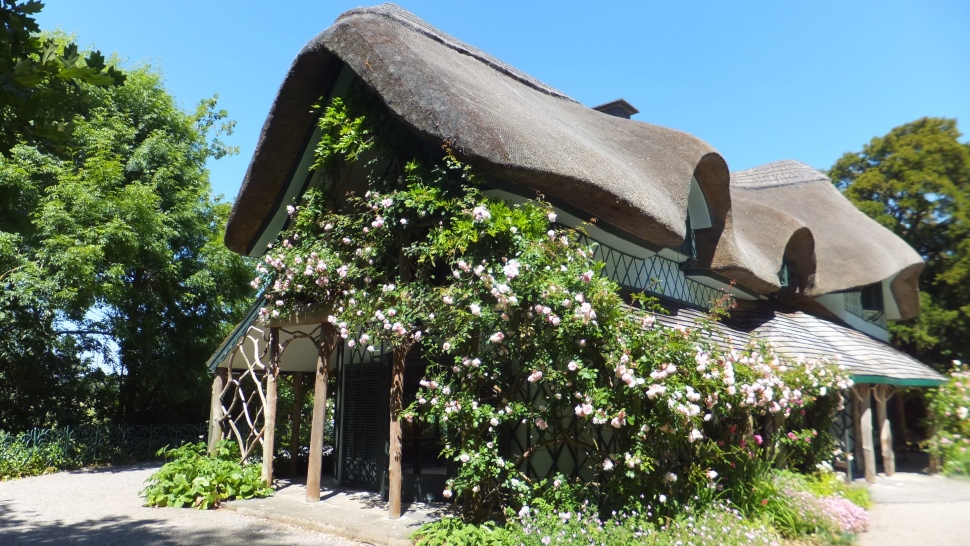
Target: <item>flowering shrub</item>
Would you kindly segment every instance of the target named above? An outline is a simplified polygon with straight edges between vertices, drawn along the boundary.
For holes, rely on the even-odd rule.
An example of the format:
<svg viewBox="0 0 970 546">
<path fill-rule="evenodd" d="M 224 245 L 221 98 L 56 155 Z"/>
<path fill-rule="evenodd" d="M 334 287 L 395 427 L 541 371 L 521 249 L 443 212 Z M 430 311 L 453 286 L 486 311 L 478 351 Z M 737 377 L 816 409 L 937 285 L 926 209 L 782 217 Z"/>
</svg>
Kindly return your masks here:
<svg viewBox="0 0 970 546">
<path fill-rule="evenodd" d="M 601 510 L 632 509 L 653 503 L 657 519 L 699 499 L 713 500 L 722 480 L 733 481 L 743 462 L 760 456 L 756 445 L 766 440 L 751 426 L 800 418 L 815 406 L 834 408 L 850 380 L 837 364 L 825 361 L 792 362 L 762 343 L 724 352 L 707 341 L 712 322 L 690 329 L 659 328 L 654 301 L 640 295 L 625 303 L 616 284 L 598 273 L 603 265 L 593 260 L 593 246 L 581 243 L 580 231 L 556 227 L 556 212 L 541 199 L 516 205 L 487 197 L 471 170 L 445 150 L 443 158 L 415 160 L 408 143 L 394 138 L 393 119 L 373 107 L 347 106 L 336 98 L 320 118 L 323 140 L 316 156 L 331 185 L 308 191 L 299 206 L 290 207 L 291 225 L 265 256 L 253 285 L 266 291 L 262 316 L 273 319 L 311 307 L 325 309 L 332 334 L 372 352 L 383 343 L 395 347 L 395 358 L 417 349 L 429 364 L 416 400 L 401 417 L 446 423 L 445 455 L 457 464 L 443 496 L 461 500 L 465 516 L 481 521 L 501 507 L 519 513 L 537 501 L 556 508 L 588 498 Z"/>
<path fill-rule="evenodd" d="M 842 535 L 862 533 L 868 529 L 869 519 L 865 509 L 855 504 L 840 492 L 829 495 L 822 495 L 812 492 L 813 482 L 822 480 L 831 483 L 829 478 L 810 478 L 794 473 L 781 471 L 772 473 L 770 488 L 771 492 L 764 500 L 761 515 L 767 518 L 779 532 L 787 538 L 797 538 L 803 536 L 817 536 L 837 542 Z"/>
<path fill-rule="evenodd" d="M 929 448 L 930 452 L 942 458 L 944 472 L 949 475 L 970 475 L 970 367 L 958 361 L 954 361 L 954 370 L 950 374 L 948 382 L 943 385 L 931 396 L 930 411 L 935 435 L 930 439 Z"/>
<path fill-rule="evenodd" d="M 455 518 L 448 518 L 424 526 L 415 533 L 416 546 L 429 546 L 448 545 L 453 546 L 485 544 L 526 546 L 567 545 L 584 546 L 634 544 L 658 546 L 692 544 L 753 545 L 777 545 L 782 541 L 777 532 L 766 525 L 745 520 L 737 511 L 720 505 L 696 514 L 689 510 L 676 518 L 659 525 L 637 513 L 616 513 L 607 521 L 600 519 L 596 510 L 587 505 L 576 510 L 555 512 L 535 511 L 517 516 L 501 528 L 491 524 L 475 525 L 466 524 Z"/>
</svg>

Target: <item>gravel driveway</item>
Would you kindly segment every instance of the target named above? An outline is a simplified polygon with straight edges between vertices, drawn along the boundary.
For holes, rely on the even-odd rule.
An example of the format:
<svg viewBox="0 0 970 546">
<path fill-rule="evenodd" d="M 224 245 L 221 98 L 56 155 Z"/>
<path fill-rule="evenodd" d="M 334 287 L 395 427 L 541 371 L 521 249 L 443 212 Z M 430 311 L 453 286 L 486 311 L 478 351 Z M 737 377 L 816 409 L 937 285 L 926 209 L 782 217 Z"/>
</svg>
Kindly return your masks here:
<svg viewBox="0 0 970 546">
<path fill-rule="evenodd" d="M 0 482 L 0 546 L 81 544 L 92 545 L 208 545 L 219 546 L 308 545 L 359 546 L 359 543 L 313 531 L 296 528 L 224 511 L 201 511 L 192 509 L 146 508 L 138 494 L 147 478 L 157 469 L 159 465 L 138 465 L 59 473 L 4 482 Z"/>
</svg>

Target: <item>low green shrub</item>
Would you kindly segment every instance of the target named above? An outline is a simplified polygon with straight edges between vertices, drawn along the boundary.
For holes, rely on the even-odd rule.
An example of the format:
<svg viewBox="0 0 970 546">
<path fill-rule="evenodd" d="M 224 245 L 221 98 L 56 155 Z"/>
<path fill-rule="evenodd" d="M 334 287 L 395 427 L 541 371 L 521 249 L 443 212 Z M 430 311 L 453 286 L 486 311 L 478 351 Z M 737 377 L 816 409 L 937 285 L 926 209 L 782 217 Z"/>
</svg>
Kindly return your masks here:
<svg viewBox="0 0 970 546">
<path fill-rule="evenodd" d="M 37 445 L 26 440 L 24 436 L 16 436 L 0 431 L 0 480 L 6 480 L 55 472 L 63 469 L 74 468 L 78 465 L 69 457 L 64 445 L 60 442 Z"/>
<path fill-rule="evenodd" d="M 117 425 L 100 424 L 47 428 L 36 428 L 16 434 L 0 430 L 0 481 L 92 466 L 129 463 L 136 461 L 154 459 L 160 446 L 167 445 L 177 445 L 200 438 L 205 429 L 205 424 L 159 425 Z"/>
<path fill-rule="evenodd" d="M 476 524 L 466 523 L 456 517 L 447 517 L 440 520 L 423 525 L 412 535 L 416 546 L 459 546 L 463 545 L 502 546 L 517 544 L 518 538 L 515 533 L 510 531 L 491 522 Z"/>
<path fill-rule="evenodd" d="M 492 546 L 596 545 L 615 545 L 638 544 L 653 546 L 668 546 L 688 544 L 719 544 L 724 545 L 777 544 L 782 538 L 766 524 L 745 520 L 736 510 L 717 505 L 699 514 L 692 514 L 689 509 L 681 516 L 659 525 L 652 523 L 646 513 L 615 514 L 611 519 L 604 521 L 599 518 L 594 508 L 586 505 L 577 511 L 553 512 L 524 508 L 503 527 L 490 522 L 481 524 L 466 523 L 457 518 L 447 518 L 421 527 L 413 536 L 416 546 L 469 546 L 482 544 Z"/>
<path fill-rule="evenodd" d="M 807 491 L 819 497 L 836 496 L 844 498 L 864 509 L 871 509 L 872 503 L 868 489 L 863 486 L 852 484 L 847 484 L 842 476 L 831 471 L 821 470 L 809 476 L 804 476 L 803 483 Z"/>
<path fill-rule="evenodd" d="M 157 453 L 170 460 L 146 481 L 147 487 L 139 494 L 144 497 L 148 506 L 194 507 L 200 509 L 217 508 L 225 500 L 271 496 L 274 490 L 262 483 L 260 467 L 252 464 L 244 465 L 239 462 L 238 446 L 230 440 L 220 441 L 213 456 L 206 455 L 206 443 L 188 444 L 172 449 L 164 448 Z"/>
</svg>

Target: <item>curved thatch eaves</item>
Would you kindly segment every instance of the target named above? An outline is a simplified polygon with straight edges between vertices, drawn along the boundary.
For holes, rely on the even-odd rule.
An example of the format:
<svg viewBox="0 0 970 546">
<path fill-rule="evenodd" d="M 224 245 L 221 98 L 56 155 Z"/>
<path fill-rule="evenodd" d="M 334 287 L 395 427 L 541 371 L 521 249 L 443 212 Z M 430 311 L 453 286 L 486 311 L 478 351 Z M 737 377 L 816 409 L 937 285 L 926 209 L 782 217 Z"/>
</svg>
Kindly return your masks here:
<svg viewBox="0 0 970 546">
<path fill-rule="evenodd" d="M 331 88 L 342 64 L 349 68 L 416 134 L 435 144 L 447 142 L 482 175 L 542 192 L 551 199 L 564 201 L 641 239 L 662 247 L 674 247 L 684 239 L 687 205 L 691 176 L 697 176 L 711 207 L 715 225 L 723 227 L 723 219 L 730 207 L 727 166 L 715 150 L 701 140 L 679 131 L 607 115 L 588 108 L 487 55 L 444 34 L 397 7 L 386 5 L 347 12 L 300 51 L 283 83 L 266 122 L 227 226 L 226 245 L 239 253 L 249 253 L 271 216 L 279 209 L 286 186 L 314 122 L 309 106 Z"/>
<path fill-rule="evenodd" d="M 772 207 L 734 195 L 733 199 L 732 222 L 732 234 L 736 242 L 732 248 L 723 240 L 717 241 L 715 255 L 708 267 L 764 294 L 776 292 L 781 288 L 780 271 L 784 260 L 796 274 L 788 282 L 798 292 L 804 293 L 813 285 L 816 266 L 816 259 L 813 233 L 803 222 Z M 758 240 L 752 240 L 752 234 L 757 234 Z"/>
<path fill-rule="evenodd" d="M 803 290 L 806 295 L 813 296 L 860 288 L 873 283 L 891 280 L 891 289 L 903 320 L 914 317 L 919 311 L 918 276 L 923 266 L 920 256 L 901 239 L 861 212 L 838 191 L 823 173 L 801 162 L 785 160 L 730 174 L 735 235 L 742 248 L 769 261 L 768 268 L 778 272 L 785 258 L 803 278 Z M 744 271 L 760 276 L 751 266 L 752 260 L 725 254 L 714 265 L 715 270 L 735 273 L 740 282 L 746 282 Z M 800 235 L 803 226 L 809 230 L 811 237 Z M 808 257 L 814 244 L 814 265 Z"/>
</svg>

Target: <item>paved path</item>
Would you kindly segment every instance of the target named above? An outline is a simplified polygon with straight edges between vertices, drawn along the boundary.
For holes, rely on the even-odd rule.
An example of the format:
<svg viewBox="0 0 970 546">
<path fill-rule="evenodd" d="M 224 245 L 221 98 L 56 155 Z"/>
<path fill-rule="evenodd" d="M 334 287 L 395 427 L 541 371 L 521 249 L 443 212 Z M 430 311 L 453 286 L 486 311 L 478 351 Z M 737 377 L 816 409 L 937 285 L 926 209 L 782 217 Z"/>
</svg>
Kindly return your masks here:
<svg viewBox="0 0 970 546">
<path fill-rule="evenodd" d="M 879 476 L 870 489 L 875 505 L 870 512 L 872 520 L 870 531 L 860 536 L 857 546 L 916 546 L 920 545 L 959 546 L 970 546 L 970 480 L 947 478 L 914 473 L 898 473 L 891 477 Z"/>
<path fill-rule="evenodd" d="M 157 469 L 157 465 L 143 465 L 60 473 L 4 482 L 0 482 L 0 546 L 80 544 L 98 546 L 131 545 L 181 545 L 244 546 L 298 545 L 355 546 L 359 543 L 318 532 L 258 519 L 222 510 L 204 512 L 192 509 L 145 508 L 138 494 L 149 475 Z"/>
</svg>

